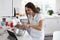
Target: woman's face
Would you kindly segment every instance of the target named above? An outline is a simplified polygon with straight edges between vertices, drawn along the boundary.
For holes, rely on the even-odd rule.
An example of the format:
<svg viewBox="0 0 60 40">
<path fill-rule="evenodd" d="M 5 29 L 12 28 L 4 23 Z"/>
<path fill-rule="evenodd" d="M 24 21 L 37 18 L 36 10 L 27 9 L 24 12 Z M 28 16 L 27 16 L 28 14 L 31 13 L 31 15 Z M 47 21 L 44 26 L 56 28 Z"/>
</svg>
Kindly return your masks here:
<svg viewBox="0 0 60 40">
<path fill-rule="evenodd" d="M 26 12 L 30 15 L 32 15 L 33 12 L 31 8 L 29 8 L 25 7 Z"/>
</svg>

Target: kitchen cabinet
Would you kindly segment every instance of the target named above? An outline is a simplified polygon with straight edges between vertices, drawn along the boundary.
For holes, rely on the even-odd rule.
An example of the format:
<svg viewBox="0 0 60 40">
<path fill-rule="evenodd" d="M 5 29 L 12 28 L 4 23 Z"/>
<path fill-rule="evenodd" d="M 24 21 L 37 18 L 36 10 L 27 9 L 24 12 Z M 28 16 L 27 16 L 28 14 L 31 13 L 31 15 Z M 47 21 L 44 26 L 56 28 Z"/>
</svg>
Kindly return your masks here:
<svg viewBox="0 0 60 40">
<path fill-rule="evenodd" d="M 59 32 L 60 28 L 60 18 L 57 19 L 58 27 L 59 27 L 58 30 Z"/>
<path fill-rule="evenodd" d="M 16 40 L 15 38 L 10 36 L 8 39 L 9 34 L 4 30 L 3 29 L 4 33 L 3 31 L 2 35 L 0 31 L 0 40 Z M 29 35 L 27 31 L 24 32 L 26 33 L 22 36 L 16 36 L 18 40 L 32 40 L 31 36 Z M 0 30 L 1 32 L 1 28 Z M 10 38 L 11 39 L 9 39 L 9 38 Z"/>
<path fill-rule="evenodd" d="M 12 16 L 13 14 L 13 10 L 12 7 L 13 9 L 12 1 L 13 0 L 0 0 L 0 16 Z"/>
<path fill-rule="evenodd" d="M 46 34 L 51 35 L 52 35 L 54 31 L 60 31 L 60 18 L 56 17 L 58 18 L 52 17 L 54 18 L 46 18 L 44 19 L 45 23 L 45 34 L 48 35 Z"/>
</svg>

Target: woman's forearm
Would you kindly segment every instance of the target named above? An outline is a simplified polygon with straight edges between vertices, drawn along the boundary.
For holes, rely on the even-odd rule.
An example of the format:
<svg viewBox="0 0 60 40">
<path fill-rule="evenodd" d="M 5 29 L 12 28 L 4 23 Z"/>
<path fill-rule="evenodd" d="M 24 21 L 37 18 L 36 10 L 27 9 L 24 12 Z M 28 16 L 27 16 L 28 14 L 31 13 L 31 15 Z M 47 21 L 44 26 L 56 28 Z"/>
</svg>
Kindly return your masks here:
<svg viewBox="0 0 60 40">
<path fill-rule="evenodd" d="M 19 24 L 16 25 L 17 28 L 21 28 L 23 26 Z"/>
<path fill-rule="evenodd" d="M 32 25 L 29 27 L 31 27 L 37 30 L 42 30 L 42 26 L 37 25 L 39 26 L 36 25 Z"/>
<path fill-rule="evenodd" d="M 38 24 L 39 25 L 33 25 L 31 24 L 30 26 L 35 29 L 38 30 L 42 30 L 43 20 L 40 20 Z"/>
</svg>

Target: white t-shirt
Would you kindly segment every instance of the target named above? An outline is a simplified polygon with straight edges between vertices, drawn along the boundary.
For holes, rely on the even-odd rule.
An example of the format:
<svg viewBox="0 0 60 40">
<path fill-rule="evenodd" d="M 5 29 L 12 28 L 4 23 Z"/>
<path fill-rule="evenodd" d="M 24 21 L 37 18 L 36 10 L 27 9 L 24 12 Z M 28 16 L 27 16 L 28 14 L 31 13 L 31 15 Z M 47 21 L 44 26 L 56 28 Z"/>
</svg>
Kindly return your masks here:
<svg viewBox="0 0 60 40">
<path fill-rule="evenodd" d="M 37 30 L 31 27 L 28 29 L 27 30 L 30 35 L 33 39 L 34 40 L 44 40 L 44 27 L 42 26 L 43 27 L 41 31 L 39 30 Z M 43 18 L 41 14 L 36 13 L 34 17 L 33 17 L 30 15 L 28 15 L 29 20 L 30 24 L 37 25 L 38 25 L 39 21 L 42 20 L 43 20 Z"/>
</svg>

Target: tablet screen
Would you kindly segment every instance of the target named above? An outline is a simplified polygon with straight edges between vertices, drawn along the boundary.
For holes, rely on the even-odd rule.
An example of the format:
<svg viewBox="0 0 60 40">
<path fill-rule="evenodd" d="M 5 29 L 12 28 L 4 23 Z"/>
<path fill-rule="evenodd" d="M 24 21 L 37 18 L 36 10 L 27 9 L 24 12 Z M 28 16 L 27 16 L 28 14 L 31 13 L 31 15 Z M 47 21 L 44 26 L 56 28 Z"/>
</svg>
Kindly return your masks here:
<svg viewBox="0 0 60 40">
<path fill-rule="evenodd" d="M 12 32 L 8 30 L 7 29 L 8 34 L 13 37 L 17 40 L 17 39 L 16 35 Z"/>
</svg>

